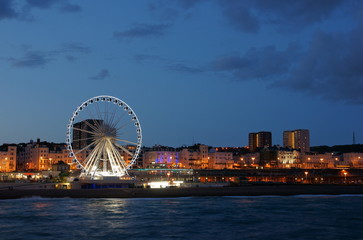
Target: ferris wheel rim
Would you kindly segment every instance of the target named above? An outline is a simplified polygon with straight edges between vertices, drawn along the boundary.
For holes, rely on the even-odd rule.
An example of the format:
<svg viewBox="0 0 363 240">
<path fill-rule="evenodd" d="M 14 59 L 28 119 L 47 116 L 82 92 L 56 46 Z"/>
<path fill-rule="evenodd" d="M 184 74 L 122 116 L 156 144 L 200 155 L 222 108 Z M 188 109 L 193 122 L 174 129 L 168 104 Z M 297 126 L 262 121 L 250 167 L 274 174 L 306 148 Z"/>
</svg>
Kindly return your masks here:
<svg viewBox="0 0 363 240">
<path fill-rule="evenodd" d="M 76 163 L 79 168 L 83 170 L 84 168 L 83 164 L 78 160 L 72 145 L 73 141 L 72 136 L 73 138 L 73 126 L 75 123 L 76 118 L 82 110 L 93 104 L 106 101 L 114 104 L 128 112 L 133 117 L 132 120 L 136 129 L 137 140 L 135 152 L 132 156 L 130 163 L 125 166 L 125 170 L 129 170 L 135 163 L 141 151 L 142 143 L 142 131 L 140 122 L 136 114 L 132 108 L 124 101 L 119 98 L 113 96 L 107 95 L 99 95 L 88 99 L 79 105 L 73 113 L 71 117 L 67 126 L 66 139 L 67 151 L 68 149 L 70 156 L 75 160 L 72 162 Z"/>
</svg>

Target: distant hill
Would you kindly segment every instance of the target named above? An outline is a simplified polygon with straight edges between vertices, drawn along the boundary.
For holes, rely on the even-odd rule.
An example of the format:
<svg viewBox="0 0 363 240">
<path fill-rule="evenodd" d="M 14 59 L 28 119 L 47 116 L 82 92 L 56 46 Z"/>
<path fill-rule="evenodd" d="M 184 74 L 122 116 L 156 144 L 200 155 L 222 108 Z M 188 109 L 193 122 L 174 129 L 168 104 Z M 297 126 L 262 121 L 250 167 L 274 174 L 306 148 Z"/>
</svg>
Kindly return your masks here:
<svg viewBox="0 0 363 240">
<path fill-rule="evenodd" d="M 351 145 L 344 145 L 326 146 L 315 146 L 310 148 L 311 151 L 314 152 L 324 153 L 327 152 L 336 152 L 340 153 L 357 152 L 363 152 L 363 144 L 355 144 Z"/>
</svg>

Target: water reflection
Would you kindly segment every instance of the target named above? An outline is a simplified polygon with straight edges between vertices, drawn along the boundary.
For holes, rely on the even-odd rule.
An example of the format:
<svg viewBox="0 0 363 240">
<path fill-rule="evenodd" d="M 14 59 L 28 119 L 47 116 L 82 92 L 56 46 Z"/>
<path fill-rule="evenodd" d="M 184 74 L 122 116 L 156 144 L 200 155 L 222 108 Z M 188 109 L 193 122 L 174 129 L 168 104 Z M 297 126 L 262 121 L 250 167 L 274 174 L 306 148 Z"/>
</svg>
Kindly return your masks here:
<svg viewBox="0 0 363 240">
<path fill-rule="evenodd" d="M 363 221 L 363 211 L 360 206 L 362 198 L 352 197 L 335 197 L 330 198 L 318 197 L 314 198 L 296 197 L 254 197 L 236 198 L 216 197 L 207 198 L 167 199 L 38 199 L 9 200 L 0 201 L 2 234 L 7 239 L 55 239 L 61 236 L 65 239 L 123 239 L 206 239 L 210 238 L 219 239 L 291 239 L 296 235 L 303 239 L 316 239 L 314 233 L 328 229 L 330 239 L 339 239 L 342 233 L 346 234 L 346 239 L 358 239 L 362 236 L 357 228 Z"/>
</svg>

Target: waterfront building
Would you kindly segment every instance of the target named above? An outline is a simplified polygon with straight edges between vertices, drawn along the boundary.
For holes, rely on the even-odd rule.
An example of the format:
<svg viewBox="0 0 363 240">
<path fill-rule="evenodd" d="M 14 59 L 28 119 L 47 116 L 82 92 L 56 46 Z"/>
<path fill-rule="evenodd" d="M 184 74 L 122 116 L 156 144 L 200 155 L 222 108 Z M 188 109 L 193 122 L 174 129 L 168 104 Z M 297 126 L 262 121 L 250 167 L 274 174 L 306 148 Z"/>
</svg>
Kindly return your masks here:
<svg viewBox="0 0 363 240">
<path fill-rule="evenodd" d="M 1 146 L 0 147 L 0 172 L 12 172 L 16 170 L 16 161 L 17 151 L 17 147 L 13 145 L 9 145 L 5 144 Z"/>
<path fill-rule="evenodd" d="M 277 152 L 277 167 L 280 168 L 298 168 L 300 165 L 300 152 L 296 150 L 290 149 L 279 149 Z"/>
<path fill-rule="evenodd" d="M 310 137 L 309 130 L 305 129 L 299 129 L 295 130 L 291 130 L 293 131 L 288 130 L 283 132 L 283 146 L 287 148 L 299 149 L 302 152 L 309 152 L 310 150 Z"/>
<path fill-rule="evenodd" d="M 48 170 L 52 167 L 51 166 L 50 160 L 48 156 L 49 151 L 49 147 L 48 147 L 46 142 L 40 142 L 40 139 L 38 139 L 37 142 L 30 141 L 29 143 L 20 145 L 19 148 L 17 161 L 18 159 L 18 170 L 27 171 L 31 170 L 33 171 Z"/>
<path fill-rule="evenodd" d="M 249 133 L 249 147 L 251 152 L 253 152 L 257 150 L 259 148 L 267 147 L 271 147 L 272 145 L 272 136 L 271 132 L 263 131 L 256 133 Z"/>
<path fill-rule="evenodd" d="M 326 153 L 322 154 L 316 153 L 302 153 L 301 156 L 301 168 L 312 169 L 331 168 L 335 168 L 336 162 L 339 161 L 339 157 L 335 155 L 332 153 Z"/>
<path fill-rule="evenodd" d="M 55 144 L 57 143 L 41 142 L 39 138 L 36 142 L 31 141 L 28 143 L 19 145 L 17 159 L 17 170 L 24 171 L 38 171 L 51 170 L 53 164 L 57 164 L 61 161 L 69 165 L 71 169 L 76 169 L 76 165 L 73 161 L 73 157 L 70 157 L 67 149 L 65 143 Z M 89 152 L 88 151 L 84 151 L 77 154 L 77 158 L 82 160 L 88 156 Z"/>
<path fill-rule="evenodd" d="M 340 165 L 351 166 L 355 168 L 363 168 L 363 153 L 358 153 L 352 152 L 350 153 L 344 153 L 342 154 L 342 158 L 345 164 L 342 164 Z"/>
<path fill-rule="evenodd" d="M 199 169 L 207 169 L 209 166 L 209 147 L 206 145 L 201 144 L 197 144 L 195 145 L 178 149 L 179 151 L 179 159 L 182 167 L 186 168 Z"/>
<path fill-rule="evenodd" d="M 144 149 L 143 156 L 143 164 L 142 164 L 144 168 L 177 168 L 181 167 L 180 163 L 179 162 L 179 154 L 176 150 L 175 148 L 164 146 L 158 145 L 156 145 L 152 147 L 147 149 Z"/>
<path fill-rule="evenodd" d="M 208 157 L 208 168 L 211 169 L 234 169 L 234 165 L 235 161 L 234 161 L 232 152 L 219 152 L 214 150 L 213 152 L 213 150 L 209 152 Z"/>
<path fill-rule="evenodd" d="M 198 167 L 200 166 L 200 162 L 198 162 L 194 159 L 198 159 L 198 154 L 196 151 L 192 151 L 192 150 L 186 147 L 179 150 L 179 161 L 180 163 L 183 168 L 194 168 L 198 166 Z"/>
<path fill-rule="evenodd" d="M 255 167 L 259 165 L 260 161 L 260 153 L 258 152 L 255 152 L 251 153 L 247 153 L 239 156 L 239 160 L 241 161 L 241 167 L 248 168 Z"/>
<path fill-rule="evenodd" d="M 144 166 L 147 168 L 177 168 L 180 166 L 179 163 L 179 159 L 178 152 L 174 151 L 149 151 L 144 153 Z"/>
</svg>

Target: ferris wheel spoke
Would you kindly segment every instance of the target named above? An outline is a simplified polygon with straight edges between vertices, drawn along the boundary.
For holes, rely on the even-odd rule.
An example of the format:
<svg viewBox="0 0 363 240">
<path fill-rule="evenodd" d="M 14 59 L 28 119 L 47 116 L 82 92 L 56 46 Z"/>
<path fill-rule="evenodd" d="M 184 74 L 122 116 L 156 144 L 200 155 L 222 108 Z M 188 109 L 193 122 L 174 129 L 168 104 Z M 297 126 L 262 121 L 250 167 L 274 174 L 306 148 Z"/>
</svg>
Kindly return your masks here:
<svg viewBox="0 0 363 240">
<path fill-rule="evenodd" d="M 98 118 L 102 121 L 103 117 L 102 118 L 102 113 L 100 111 L 98 104 L 95 104 L 95 108 L 97 113 Z"/>
<path fill-rule="evenodd" d="M 114 123 L 113 122 L 115 118 L 116 114 L 117 106 L 113 106 L 113 110 L 112 111 L 110 120 L 109 125 L 113 127 L 114 127 Z"/>
<path fill-rule="evenodd" d="M 93 150 L 95 150 L 92 155 L 88 162 L 87 161 L 87 165 L 86 165 L 89 172 L 90 172 L 95 165 L 97 161 L 98 157 L 99 159 L 101 154 L 100 149 L 101 151 L 100 146 L 95 146 L 97 147 Z"/>
<path fill-rule="evenodd" d="M 104 106 L 105 104 L 104 109 L 104 116 L 105 122 L 108 126 L 109 124 L 109 118 L 108 120 L 109 116 L 108 109 L 109 104 L 106 103 L 107 99 L 106 99 L 104 103 L 105 103 Z"/>
<path fill-rule="evenodd" d="M 86 110 L 88 113 L 88 114 L 91 118 L 91 119 L 95 125 L 99 130 L 100 126 L 99 122 L 94 119 L 97 118 L 93 113 L 91 109 L 90 108 L 86 108 Z"/>
<path fill-rule="evenodd" d="M 129 155 L 133 157 L 135 155 L 132 153 L 127 149 L 121 145 L 120 145 L 116 143 L 112 143 L 114 144 L 125 152 Z"/>
<path fill-rule="evenodd" d="M 127 143 L 134 145 L 138 145 L 138 143 L 133 142 L 126 140 L 115 138 L 113 139 L 115 140 Z"/>
<path fill-rule="evenodd" d="M 94 130 L 95 133 L 99 133 L 100 132 L 100 128 L 98 126 L 98 128 L 94 126 L 87 121 L 84 121 L 84 123 L 88 126 L 93 130 Z M 94 119 L 93 122 L 95 122 Z"/>
<path fill-rule="evenodd" d="M 90 156 L 89 161 L 87 161 L 86 166 L 87 172 L 89 172 L 90 173 L 93 169 L 95 166 L 97 169 L 97 158 L 98 160 L 101 156 L 101 144 L 97 145 Z"/>
<path fill-rule="evenodd" d="M 89 171 L 89 167 L 90 165 L 94 160 L 96 158 L 97 150 L 95 152 L 95 149 L 94 149 L 89 156 L 85 159 L 84 164 L 84 169 L 85 167 L 86 171 Z"/>
<path fill-rule="evenodd" d="M 124 117 L 127 113 L 128 112 L 124 111 L 117 120 L 114 124 L 113 127 L 117 128 L 116 127 L 116 125 L 117 127 L 120 122 Z"/>
<path fill-rule="evenodd" d="M 90 144 L 86 146 L 80 150 L 73 154 L 75 154 L 76 155 L 87 149 L 88 149 L 92 146 L 96 144 L 97 141 L 95 141 Z"/>
<path fill-rule="evenodd" d="M 131 121 L 129 122 L 128 122 L 122 125 L 115 130 L 118 131 L 130 124 L 133 122 Z"/>
<path fill-rule="evenodd" d="M 112 141 L 108 141 L 109 149 L 111 150 L 108 152 L 109 160 L 110 158 L 110 163 L 112 166 L 112 170 L 120 173 L 125 169 L 125 165 L 124 165 L 122 157 L 118 151 L 113 145 L 111 142 Z"/>
<path fill-rule="evenodd" d="M 110 143 L 110 147 L 112 151 L 114 156 L 115 156 L 115 160 L 114 158 L 115 163 L 117 166 L 119 170 L 120 171 L 124 171 L 126 168 L 126 164 L 123 158 L 120 154 L 118 150 L 114 147 L 112 143 Z"/>
<path fill-rule="evenodd" d="M 76 130 L 84 132 L 95 135 L 99 135 L 99 133 L 86 130 L 74 127 L 72 128 L 75 130 Z"/>
<path fill-rule="evenodd" d="M 74 142 L 81 141 L 94 140 L 96 139 L 94 138 L 86 138 L 82 139 L 76 139 L 72 141 Z"/>
</svg>

